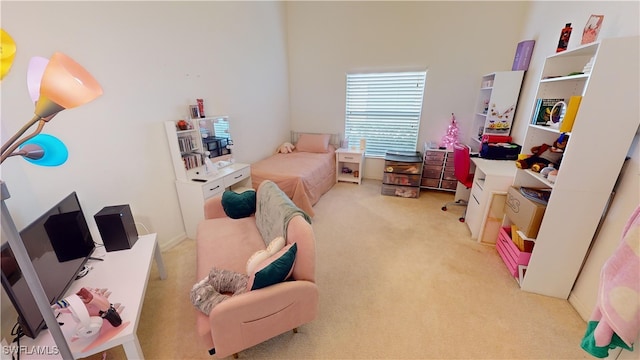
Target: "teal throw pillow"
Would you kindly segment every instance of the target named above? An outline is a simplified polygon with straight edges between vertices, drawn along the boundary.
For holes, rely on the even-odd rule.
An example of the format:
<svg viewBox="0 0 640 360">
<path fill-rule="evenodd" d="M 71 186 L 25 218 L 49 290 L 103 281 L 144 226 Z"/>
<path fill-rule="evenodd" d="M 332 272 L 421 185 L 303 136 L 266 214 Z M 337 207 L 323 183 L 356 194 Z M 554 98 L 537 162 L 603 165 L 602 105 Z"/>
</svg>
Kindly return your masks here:
<svg viewBox="0 0 640 360">
<path fill-rule="evenodd" d="M 295 243 L 286 246 L 276 254 L 265 260 L 265 262 L 259 266 L 256 272 L 250 275 L 248 286 L 248 290 L 255 290 L 279 283 L 284 281 L 291 275 L 295 261 L 297 250 L 297 244 Z"/>
<path fill-rule="evenodd" d="M 224 211 L 229 218 L 238 219 L 248 217 L 255 213 L 256 209 L 256 190 L 247 190 L 241 193 L 237 193 L 233 191 L 226 190 L 222 195 L 221 202 Z"/>
</svg>

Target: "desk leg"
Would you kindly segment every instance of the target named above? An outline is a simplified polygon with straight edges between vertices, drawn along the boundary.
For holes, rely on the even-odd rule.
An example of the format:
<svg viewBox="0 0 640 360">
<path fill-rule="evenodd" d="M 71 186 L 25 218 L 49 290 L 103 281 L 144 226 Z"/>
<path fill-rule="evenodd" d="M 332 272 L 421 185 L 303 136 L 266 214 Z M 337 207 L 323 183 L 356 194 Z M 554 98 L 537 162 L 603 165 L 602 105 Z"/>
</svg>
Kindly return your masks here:
<svg viewBox="0 0 640 360">
<path fill-rule="evenodd" d="M 126 342 L 122 344 L 127 358 L 129 360 L 134 360 L 138 359 L 140 360 L 144 360 L 144 357 L 137 335 L 134 334 L 134 338 L 132 341 Z"/>
<path fill-rule="evenodd" d="M 157 266 L 160 274 L 160 278 L 163 280 L 167 278 L 167 275 L 160 249 L 158 244 L 156 241 L 154 254 L 156 263 Z"/>
</svg>

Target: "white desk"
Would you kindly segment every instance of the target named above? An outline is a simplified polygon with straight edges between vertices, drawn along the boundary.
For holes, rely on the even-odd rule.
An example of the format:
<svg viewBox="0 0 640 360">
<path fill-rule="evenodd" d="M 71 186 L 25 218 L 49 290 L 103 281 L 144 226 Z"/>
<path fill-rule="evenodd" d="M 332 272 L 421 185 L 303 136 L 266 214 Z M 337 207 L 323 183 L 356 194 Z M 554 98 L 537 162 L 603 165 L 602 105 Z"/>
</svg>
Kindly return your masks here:
<svg viewBox="0 0 640 360">
<path fill-rule="evenodd" d="M 491 160 L 480 158 L 471 158 L 475 166 L 475 171 L 466 216 L 466 222 L 471 232 L 471 239 L 478 239 L 487 215 L 488 207 L 494 193 L 506 193 L 508 189 L 512 184 L 517 169 L 515 165 L 514 161 L 496 160 Z"/>
<path fill-rule="evenodd" d="M 112 303 L 121 303 L 124 307 L 121 313 L 122 326 L 129 322 L 119 333 L 98 346 L 85 350 L 92 341 L 80 340 L 68 342 L 74 358 L 83 358 L 106 350 L 122 344 L 128 359 L 145 359 L 136 333 L 152 262 L 155 258 L 161 279 L 165 279 L 167 275 L 156 239 L 156 234 L 141 235 L 131 249 L 108 252 L 102 247 L 96 248 L 92 257 L 104 258 L 104 261 L 89 260 L 87 264 L 94 267 L 86 276 L 72 283 L 67 295 L 75 294 L 81 287 L 106 288 L 112 292 L 108 299 Z M 60 359 L 55 343 L 48 330 L 43 330 L 36 339 L 24 337 L 19 341 L 22 349 L 21 358 L 26 359 Z M 64 313 L 57 319 L 65 324 L 61 327 L 66 339 L 70 339 L 75 332 L 76 324 L 68 313 Z M 35 353 L 34 349 L 39 349 L 45 353 Z"/>
<path fill-rule="evenodd" d="M 201 182 L 180 179 L 176 180 L 176 187 L 179 199 L 186 234 L 191 239 L 195 239 L 198 224 L 204 219 L 204 204 L 207 199 L 214 196 L 222 194 L 226 189 L 239 187 L 248 188 L 252 188 L 250 164 L 234 163 L 232 165 L 216 170 L 211 175 L 193 173 L 193 177 L 206 181 Z"/>
</svg>

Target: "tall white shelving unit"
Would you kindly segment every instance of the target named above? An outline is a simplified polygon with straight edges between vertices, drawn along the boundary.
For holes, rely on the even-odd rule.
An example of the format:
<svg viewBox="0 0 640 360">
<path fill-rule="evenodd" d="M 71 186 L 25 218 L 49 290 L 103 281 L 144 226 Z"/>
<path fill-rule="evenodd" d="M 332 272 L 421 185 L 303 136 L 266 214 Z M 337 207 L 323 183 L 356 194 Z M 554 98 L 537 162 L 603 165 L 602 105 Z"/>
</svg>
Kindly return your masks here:
<svg viewBox="0 0 640 360">
<path fill-rule="evenodd" d="M 480 139 L 484 134 L 505 135 L 509 135 L 514 117 L 524 73 L 521 69 L 520 71 L 503 71 L 490 73 L 483 76 L 481 81 L 479 93 L 474 111 L 473 132 L 470 143 L 472 150 L 478 151 L 481 143 Z"/>
<path fill-rule="evenodd" d="M 203 163 L 193 163 L 194 159 L 202 159 L 205 148 L 200 129 L 200 122 L 208 122 L 219 120 L 229 121 L 226 116 L 219 116 L 191 120 L 192 128 L 188 130 L 177 130 L 175 121 L 164 121 L 165 128 L 172 162 L 176 178 L 175 184 L 180 204 L 186 235 L 195 240 L 197 224 L 204 219 L 204 203 L 208 198 L 222 194 L 226 189 L 237 188 L 252 188 L 250 165 L 229 161 L 227 154 L 213 159 L 214 160 L 224 158 L 225 164 L 221 162 L 215 162 L 213 168 L 207 169 Z M 222 133 L 228 136 L 228 126 L 216 128 L 215 124 L 211 123 L 212 127 L 208 131 L 214 131 L 210 134 Z"/>
<path fill-rule="evenodd" d="M 517 170 L 514 186 L 541 187 L 553 188 L 548 203 L 526 272 L 520 283 L 522 290 L 567 299 L 579 272 L 634 136 L 640 125 L 640 117 L 638 101 L 640 97 L 639 50 L 640 37 L 610 38 L 546 57 L 535 98 L 566 98 L 575 95 L 583 96 L 569 139 L 555 183 L 550 183 L 536 173 L 526 170 Z M 557 129 L 529 124 L 522 152 L 529 153 L 531 147 L 544 143 L 551 144 L 561 135 Z M 592 64 L 591 72 L 567 77 L 571 72 L 581 72 L 591 60 Z"/>
</svg>

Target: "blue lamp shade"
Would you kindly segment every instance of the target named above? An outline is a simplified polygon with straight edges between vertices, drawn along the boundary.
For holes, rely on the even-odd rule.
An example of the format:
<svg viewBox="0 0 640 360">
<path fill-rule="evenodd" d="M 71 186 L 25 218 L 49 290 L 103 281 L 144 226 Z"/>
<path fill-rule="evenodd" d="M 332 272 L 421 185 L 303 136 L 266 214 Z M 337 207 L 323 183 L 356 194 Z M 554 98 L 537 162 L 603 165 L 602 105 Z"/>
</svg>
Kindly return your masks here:
<svg viewBox="0 0 640 360">
<path fill-rule="evenodd" d="M 44 134 L 39 134 L 24 143 L 19 147 L 19 151 L 37 147 L 44 151 L 43 156 L 37 159 L 30 158 L 27 156 L 23 156 L 24 159 L 36 165 L 43 166 L 58 166 L 66 162 L 68 155 L 68 150 L 62 141 L 52 135 Z"/>
</svg>

